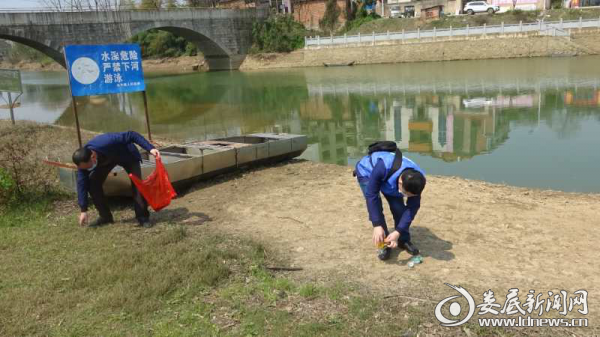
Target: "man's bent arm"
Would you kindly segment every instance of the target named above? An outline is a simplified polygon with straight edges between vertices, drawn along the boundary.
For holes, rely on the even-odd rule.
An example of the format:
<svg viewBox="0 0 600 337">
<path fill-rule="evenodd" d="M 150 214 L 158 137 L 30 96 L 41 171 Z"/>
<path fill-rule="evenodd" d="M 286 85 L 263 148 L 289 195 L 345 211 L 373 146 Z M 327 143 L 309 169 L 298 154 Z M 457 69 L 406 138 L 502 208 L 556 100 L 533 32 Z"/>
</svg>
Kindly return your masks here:
<svg viewBox="0 0 600 337">
<path fill-rule="evenodd" d="M 77 184 L 78 202 L 81 212 L 86 212 L 88 208 L 88 202 L 89 180 L 89 173 L 85 170 L 77 170 Z"/>
<path fill-rule="evenodd" d="M 407 197 L 406 209 L 403 213 L 401 218 L 399 222 L 396 226 L 396 230 L 399 232 L 404 232 L 408 231 L 409 227 L 416 216 L 418 211 L 420 208 L 420 203 L 421 197 L 419 196 Z"/>
<path fill-rule="evenodd" d="M 386 171 L 384 163 L 381 159 L 375 166 L 372 171 L 368 182 L 365 194 L 369 218 L 372 221 L 373 227 L 382 226 L 386 222 L 383 214 L 382 201 L 380 196 L 381 186 L 386 175 Z"/>
<path fill-rule="evenodd" d="M 127 144 L 132 143 L 134 143 L 138 145 L 144 149 L 144 150 L 149 151 L 155 148 L 152 144 L 147 141 L 143 136 L 138 133 L 134 131 L 129 131 L 121 133 L 122 141 L 122 142 Z"/>
</svg>

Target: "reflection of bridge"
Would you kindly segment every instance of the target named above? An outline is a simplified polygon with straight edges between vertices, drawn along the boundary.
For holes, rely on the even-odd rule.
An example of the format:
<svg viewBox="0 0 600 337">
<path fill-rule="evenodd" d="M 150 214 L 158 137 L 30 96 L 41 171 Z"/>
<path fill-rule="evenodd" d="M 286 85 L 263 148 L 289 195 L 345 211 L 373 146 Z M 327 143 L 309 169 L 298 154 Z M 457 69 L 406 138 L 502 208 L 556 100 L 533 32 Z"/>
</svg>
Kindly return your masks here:
<svg viewBox="0 0 600 337">
<path fill-rule="evenodd" d="M 0 38 L 18 42 L 38 50 L 65 66 L 62 49 L 65 45 L 76 44 L 97 44 L 120 43 L 139 33 L 152 29 L 164 30 L 185 38 L 196 45 L 204 55 L 210 70 L 229 69 L 237 69 L 243 60 L 251 44 L 252 23 L 266 17 L 268 13 L 262 9 L 180 9 L 182 10 L 156 11 L 57 12 L 25 13 L 0 13 Z"/>
<path fill-rule="evenodd" d="M 410 94 L 425 92 L 430 93 L 443 93 L 456 94 L 483 93 L 488 92 L 496 94 L 506 92 L 534 91 L 571 88 L 592 88 L 596 89 L 600 87 L 600 80 L 574 81 L 562 78 L 556 78 L 535 82 L 529 81 L 499 82 L 489 81 L 476 83 L 472 82 L 446 82 L 441 84 L 437 83 L 414 83 L 377 81 L 358 83 L 308 83 L 307 87 L 310 95 L 335 95 L 358 94 L 363 95 Z"/>
</svg>

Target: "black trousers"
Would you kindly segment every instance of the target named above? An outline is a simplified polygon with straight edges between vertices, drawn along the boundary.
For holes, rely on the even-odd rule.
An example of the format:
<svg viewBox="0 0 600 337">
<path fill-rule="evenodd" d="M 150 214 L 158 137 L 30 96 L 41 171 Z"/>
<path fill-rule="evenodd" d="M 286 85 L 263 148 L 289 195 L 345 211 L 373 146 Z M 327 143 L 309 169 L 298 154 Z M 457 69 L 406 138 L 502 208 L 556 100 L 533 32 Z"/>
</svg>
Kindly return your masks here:
<svg viewBox="0 0 600 337">
<path fill-rule="evenodd" d="M 141 179 L 141 168 L 140 163 L 136 161 L 132 162 L 118 162 L 105 158 L 99 158 L 98 165 L 90 174 L 90 187 L 89 191 L 95 206 L 98 211 L 101 218 L 113 220 L 112 215 L 107 204 L 103 189 L 103 184 L 111 171 L 116 165 L 123 167 L 128 174 L 132 174 Z M 131 182 L 132 192 L 134 200 L 134 207 L 136 219 L 141 220 L 147 220 L 149 216 L 148 206 L 146 201 L 137 189 L 135 185 Z"/>
</svg>

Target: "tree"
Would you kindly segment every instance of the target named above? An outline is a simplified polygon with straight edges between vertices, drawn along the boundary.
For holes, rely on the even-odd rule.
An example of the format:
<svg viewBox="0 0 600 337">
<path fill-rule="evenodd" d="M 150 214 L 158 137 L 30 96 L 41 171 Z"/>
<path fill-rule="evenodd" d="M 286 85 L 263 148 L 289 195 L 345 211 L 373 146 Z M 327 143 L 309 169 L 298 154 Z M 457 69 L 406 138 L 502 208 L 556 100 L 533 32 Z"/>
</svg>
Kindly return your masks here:
<svg viewBox="0 0 600 337">
<path fill-rule="evenodd" d="M 162 6 L 162 0 L 142 0 L 140 6 L 141 9 L 160 9 Z"/>
<path fill-rule="evenodd" d="M 216 7 L 217 0 L 186 0 L 186 3 L 188 7 Z"/>
<path fill-rule="evenodd" d="M 178 7 L 178 3 L 177 0 L 168 0 L 167 3 L 166 8 L 171 9 L 176 8 Z"/>
<path fill-rule="evenodd" d="M 131 9 L 133 6 L 133 0 L 37 0 L 40 4 L 50 9 L 57 11 L 103 11 L 127 9 Z"/>
<path fill-rule="evenodd" d="M 121 0 L 119 5 L 119 9 L 122 10 L 132 10 L 136 9 L 136 5 L 134 1 L 135 0 Z"/>
<path fill-rule="evenodd" d="M 337 4 L 337 0 L 328 0 L 326 5 L 326 9 L 325 13 L 323 17 L 319 22 L 320 28 L 327 32 L 331 33 L 335 30 L 341 11 Z"/>
<path fill-rule="evenodd" d="M 295 21 L 291 15 L 276 15 L 270 17 L 264 21 L 258 21 L 253 24 L 252 34 L 253 42 L 252 53 L 273 52 L 289 52 L 304 47 L 304 38 L 306 35 L 306 31 L 303 25 Z"/>
</svg>

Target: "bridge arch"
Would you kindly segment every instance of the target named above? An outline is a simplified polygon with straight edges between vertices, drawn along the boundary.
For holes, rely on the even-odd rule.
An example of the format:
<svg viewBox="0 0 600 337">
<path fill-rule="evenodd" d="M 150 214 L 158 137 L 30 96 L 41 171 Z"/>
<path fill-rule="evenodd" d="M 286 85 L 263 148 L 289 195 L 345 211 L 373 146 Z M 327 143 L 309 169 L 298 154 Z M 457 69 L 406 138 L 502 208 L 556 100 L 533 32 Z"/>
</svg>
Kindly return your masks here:
<svg viewBox="0 0 600 337">
<path fill-rule="evenodd" d="M 195 44 L 204 55 L 210 70 L 238 69 L 250 48 L 252 43 L 251 33 L 254 22 L 265 19 L 269 13 L 265 7 L 255 9 L 187 9 L 163 11 L 123 11 L 89 12 L 70 12 L 0 13 L 0 38 L 11 40 L 34 48 L 49 56 L 64 67 L 63 46 L 75 44 L 101 44 L 120 43 L 136 34 L 153 28 L 171 32 Z"/>
<path fill-rule="evenodd" d="M 65 62 L 64 55 L 62 52 L 62 48 L 54 48 L 38 41 L 20 36 L 7 34 L 0 34 L 0 39 L 8 40 L 19 43 L 34 49 L 48 56 L 62 66 L 66 68 L 66 64 Z"/>
<path fill-rule="evenodd" d="M 208 70 L 237 69 L 243 60 L 238 60 L 235 56 L 236 53 L 209 36 L 191 27 L 175 25 L 172 22 L 166 23 L 157 22 L 152 24 L 136 28 L 131 30 L 131 34 L 128 38 L 152 29 L 160 30 L 168 32 L 185 39 L 189 42 L 193 43 L 203 55 L 208 65 Z"/>
</svg>

